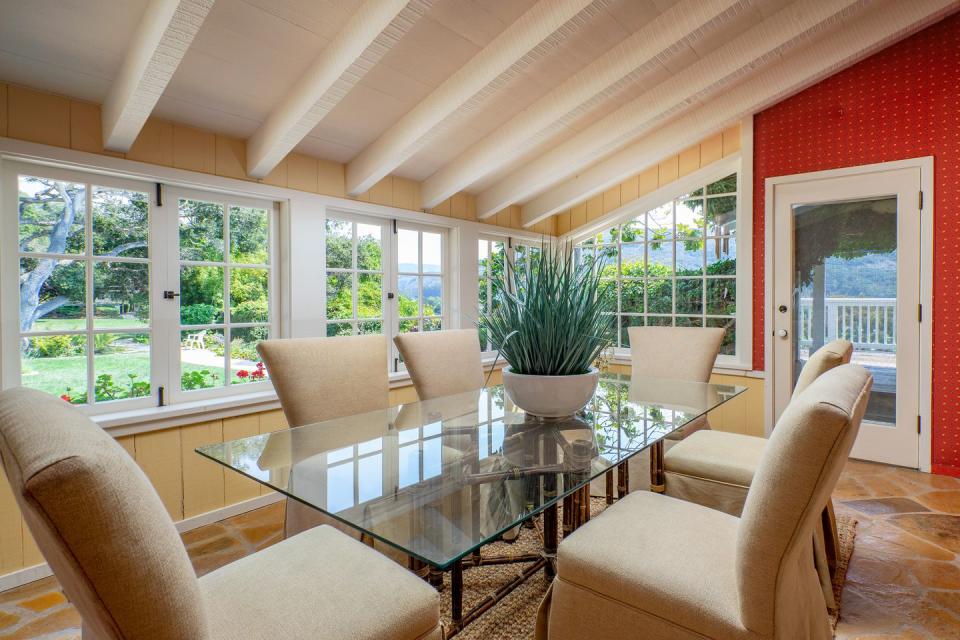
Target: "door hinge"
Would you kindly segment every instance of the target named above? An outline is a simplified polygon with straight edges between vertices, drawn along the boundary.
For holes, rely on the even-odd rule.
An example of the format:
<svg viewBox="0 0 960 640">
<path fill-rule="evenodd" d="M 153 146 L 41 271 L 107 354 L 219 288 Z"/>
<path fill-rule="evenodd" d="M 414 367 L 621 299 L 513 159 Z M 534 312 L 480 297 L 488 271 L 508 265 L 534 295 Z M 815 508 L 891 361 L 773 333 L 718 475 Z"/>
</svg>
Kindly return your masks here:
<svg viewBox="0 0 960 640">
<path fill-rule="evenodd" d="M 163 206 L 163 190 L 162 192 L 163 187 L 162 183 L 157 182 L 156 185 L 156 206 L 161 207 Z"/>
<path fill-rule="evenodd" d="M 393 234 L 397 234 L 398 233 L 397 220 L 393 218 L 392 222 Z"/>
<path fill-rule="evenodd" d="M 919 209 L 922 210 L 924 205 L 924 195 L 922 190 L 920 191 L 919 192 L 919 200 L 918 198 Z"/>
<path fill-rule="evenodd" d="M 918 415 L 917 418 L 917 433 L 920 434 L 921 434 L 921 416 Z"/>
<path fill-rule="evenodd" d="M 918 316 L 918 322 L 922 323 L 923 319 L 923 315 L 922 304 L 918 304 L 918 313 L 917 318 Z"/>
</svg>

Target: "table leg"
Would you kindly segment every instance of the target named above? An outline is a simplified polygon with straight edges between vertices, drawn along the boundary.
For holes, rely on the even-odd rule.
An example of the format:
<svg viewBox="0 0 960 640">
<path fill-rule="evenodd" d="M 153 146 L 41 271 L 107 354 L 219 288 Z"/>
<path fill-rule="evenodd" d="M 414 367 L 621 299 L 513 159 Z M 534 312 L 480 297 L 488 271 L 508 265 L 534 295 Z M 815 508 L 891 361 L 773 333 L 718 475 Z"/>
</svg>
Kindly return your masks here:
<svg viewBox="0 0 960 640">
<path fill-rule="evenodd" d="M 545 573 L 548 580 L 552 580 L 556 574 L 556 556 L 558 544 L 558 509 L 556 503 L 546 508 L 543 513 L 543 539 L 544 556 L 546 560 Z"/>
<path fill-rule="evenodd" d="M 614 487 L 615 481 L 614 472 L 612 469 L 605 474 L 606 504 L 609 505 L 613 504 L 614 500 L 613 491 L 614 493 Z"/>
<path fill-rule="evenodd" d="M 573 530 L 573 495 L 568 495 L 563 498 L 563 513 L 562 532 L 564 537 L 568 536 Z"/>
<path fill-rule="evenodd" d="M 451 568 L 451 618 L 452 626 L 455 630 L 459 630 L 463 625 L 463 567 L 461 561 L 457 561 Z"/>
<path fill-rule="evenodd" d="M 583 489 L 584 494 L 582 502 L 583 508 L 583 515 L 582 524 L 589 522 L 591 515 L 591 504 L 590 487 L 589 482 Z"/>
<path fill-rule="evenodd" d="M 664 444 L 661 439 L 653 445 L 650 450 L 651 479 L 650 483 L 652 492 L 661 493 L 665 492 L 664 450 Z"/>
<path fill-rule="evenodd" d="M 617 468 L 618 482 L 618 486 L 617 490 L 618 494 L 618 499 L 622 499 L 626 496 L 628 491 L 627 462 L 624 462 L 619 464 Z"/>
</svg>

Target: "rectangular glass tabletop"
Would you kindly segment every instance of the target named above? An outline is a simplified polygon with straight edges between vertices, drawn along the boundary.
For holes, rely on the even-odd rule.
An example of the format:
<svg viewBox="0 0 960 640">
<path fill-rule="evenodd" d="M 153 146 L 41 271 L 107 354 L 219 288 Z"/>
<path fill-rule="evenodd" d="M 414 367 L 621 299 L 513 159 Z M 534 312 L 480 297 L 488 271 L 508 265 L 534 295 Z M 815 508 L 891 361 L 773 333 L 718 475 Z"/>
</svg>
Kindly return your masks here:
<svg viewBox="0 0 960 640">
<path fill-rule="evenodd" d="M 595 396 L 580 415 L 562 419 L 537 419 L 517 409 L 499 386 L 201 447 L 196 450 L 207 457 L 442 570 L 618 465 L 745 391 L 743 387 L 611 374 L 602 376 Z"/>
</svg>

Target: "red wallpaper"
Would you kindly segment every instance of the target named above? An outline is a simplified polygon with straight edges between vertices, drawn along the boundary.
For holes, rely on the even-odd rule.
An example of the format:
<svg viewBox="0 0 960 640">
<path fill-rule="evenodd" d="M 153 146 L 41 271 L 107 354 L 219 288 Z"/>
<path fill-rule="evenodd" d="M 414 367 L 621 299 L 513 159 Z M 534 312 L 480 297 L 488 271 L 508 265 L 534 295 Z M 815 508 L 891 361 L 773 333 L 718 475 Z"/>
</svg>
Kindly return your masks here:
<svg viewBox="0 0 960 640">
<path fill-rule="evenodd" d="M 935 179 L 933 353 L 933 471 L 960 475 L 960 318 L 960 14 L 956 14 L 757 114 L 754 120 L 754 333 L 753 337 L 754 369 L 764 368 L 764 180 L 769 177 L 933 155 Z"/>
</svg>

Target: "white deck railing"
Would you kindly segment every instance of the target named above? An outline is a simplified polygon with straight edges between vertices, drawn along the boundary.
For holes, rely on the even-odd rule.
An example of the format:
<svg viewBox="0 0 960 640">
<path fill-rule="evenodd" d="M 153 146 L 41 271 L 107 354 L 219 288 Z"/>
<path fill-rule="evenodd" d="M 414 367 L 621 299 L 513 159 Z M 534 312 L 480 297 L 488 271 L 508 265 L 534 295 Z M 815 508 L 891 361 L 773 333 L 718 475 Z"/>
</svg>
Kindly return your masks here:
<svg viewBox="0 0 960 640">
<path fill-rule="evenodd" d="M 857 348 L 866 348 L 883 351 L 896 351 L 896 298 L 859 298 L 845 297 L 843 298 L 826 298 L 825 303 L 825 342 L 840 338 L 848 340 Z M 799 311 L 800 347 L 811 347 L 813 340 L 813 298 L 801 298 Z"/>
</svg>

